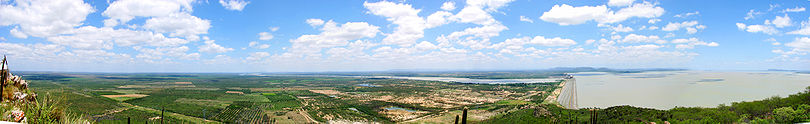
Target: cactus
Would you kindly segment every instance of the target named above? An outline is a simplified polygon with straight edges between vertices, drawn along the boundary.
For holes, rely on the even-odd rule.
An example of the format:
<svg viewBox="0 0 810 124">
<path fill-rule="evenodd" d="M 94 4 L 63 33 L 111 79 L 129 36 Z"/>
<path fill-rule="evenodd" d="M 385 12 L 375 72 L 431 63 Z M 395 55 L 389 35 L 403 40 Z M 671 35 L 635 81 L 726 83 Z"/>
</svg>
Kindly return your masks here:
<svg viewBox="0 0 810 124">
<path fill-rule="evenodd" d="M 454 124 L 458 124 L 459 122 L 459 115 L 456 115 L 455 118 Z"/>
<path fill-rule="evenodd" d="M 461 120 L 461 124 L 466 124 L 467 120 L 467 114 L 468 108 L 465 107 L 463 110 L 463 114 L 461 115 L 463 115 Z"/>
</svg>

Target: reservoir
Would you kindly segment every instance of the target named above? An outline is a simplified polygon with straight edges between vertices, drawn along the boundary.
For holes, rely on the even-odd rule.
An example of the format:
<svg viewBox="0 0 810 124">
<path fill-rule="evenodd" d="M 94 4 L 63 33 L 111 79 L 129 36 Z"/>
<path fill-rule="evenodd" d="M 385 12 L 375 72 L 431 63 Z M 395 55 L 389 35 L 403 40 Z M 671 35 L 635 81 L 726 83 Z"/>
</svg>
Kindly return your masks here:
<svg viewBox="0 0 810 124">
<path fill-rule="evenodd" d="M 528 79 L 475 79 L 467 78 L 445 77 L 416 77 L 394 76 L 371 76 L 374 78 L 382 78 L 397 79 L 420 80 L 434 81 L 453 82 L 463 83 L 486 84 L 502 84 L 525 83 L 544 83 L 557 82 L 561 79 L 557 78 L 550 78 Z"/>
<path fill-rule="evenodd" d="M 659 71 L 660 72 L 624 73 L 584 72 L 574 74 L 577 80 L 577 93 L 579 108 L 593 107 L 604 108 L 612 106 L 627 105 L 650 108 L 663 109 L 669 109 L 677 106 L 688 107 L 715 107 L 721 104 L 729 105 L 733 102 L 759 100 L 774 96 L 787 97 L 785 96 L 803 91 L 810 85 L 810 74 L 802 74 L 791 72 L 761 71 L 751 72 L 727 71 Z"/>
</svg>

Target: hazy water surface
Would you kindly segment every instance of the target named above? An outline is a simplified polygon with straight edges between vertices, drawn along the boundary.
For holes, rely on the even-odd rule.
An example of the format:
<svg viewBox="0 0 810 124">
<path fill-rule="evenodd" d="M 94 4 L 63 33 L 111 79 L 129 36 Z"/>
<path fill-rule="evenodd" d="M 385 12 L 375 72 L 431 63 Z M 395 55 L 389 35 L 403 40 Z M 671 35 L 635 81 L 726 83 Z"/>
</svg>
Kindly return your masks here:
<svg viewBox="0 0 810 124">
<path fill-rule="evenodd" d="M 784 97 L 804 90 L 810 83 L 810 74 L 798 74 L 790 72 L 727 72 L 705 71 L 667 71 L 665 72 L 650 72 L 626 74 L 619 74 L 596 72 L 585 72 L 576 74 L 578 97 L 578 104 L 580 108 L 589 107 L 597 107 L 602 108 L 621 105 L 628 105 L 661 109 L 669 109 L 676 106 L 701 107 L 715 107 L 720 104 L 728 104 L 732 102 L 758 100 L 778 95 Z"/>
</svg>

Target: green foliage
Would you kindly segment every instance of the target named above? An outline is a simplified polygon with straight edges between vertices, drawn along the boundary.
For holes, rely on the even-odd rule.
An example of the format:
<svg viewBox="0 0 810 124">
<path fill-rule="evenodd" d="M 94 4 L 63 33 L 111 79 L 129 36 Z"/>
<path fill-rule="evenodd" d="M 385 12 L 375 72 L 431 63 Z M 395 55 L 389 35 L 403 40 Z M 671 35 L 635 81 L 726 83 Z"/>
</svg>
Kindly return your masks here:
<svg viewBox="0 0 810 124">
<path fill-rule="evenodd" d="M 64 111 L 64 106 L 62 99 L 56 98 L 51 98 L 54 96 L 47 94 L 41 96 L 35 103 L 31 104 L 27 104 L 23 105 L 23 111 L 28 123 L 35 124 L 47 124 L 66 123 L 87 122 L 87 120 L 84 120 L 83 117 L 70 114 Z"/>
<path fill-rule="evenodd" d="M 176 102 L 178 98 L 196 99 L 209 100 L 214 100 L 218 97 L 224 95 L 224 91 L 214 91 L 192 90 L 165 89 L 165 90 L 156 91 L 149 94 L 150 96 L 128 100 L 124 102 L 127 102 L 136 105 L 155 109 L 160 110 L 165 108 L 166 111 L 197 117 L 202 117 L 205 113 L 202 111 L 217 113 L 223 109 L 213 106 L 208 106 L 193 104 L 188 103 Z"/>
<path fill-rule="evenodd" d="M 779 123 L 787 123 L 794 122 L 794 118 L 795 120 L 798 113 L 790 107 L 781 107 L 783 108 L 778 108 L 773 110 L 774 118 L 775 121 Z"/>
<path fill-rule="evenodd" d="M 289 92 L 284 92 L 286 93 L 275 93 L 279 95 L 263 95 L 270 101 L 268 102 L 272 105 L 271 110 L 282 110 L 285 108 L 294 108 L 301 107 L 302 105 L 293 95 L 287 94 Z"/>
</svg>

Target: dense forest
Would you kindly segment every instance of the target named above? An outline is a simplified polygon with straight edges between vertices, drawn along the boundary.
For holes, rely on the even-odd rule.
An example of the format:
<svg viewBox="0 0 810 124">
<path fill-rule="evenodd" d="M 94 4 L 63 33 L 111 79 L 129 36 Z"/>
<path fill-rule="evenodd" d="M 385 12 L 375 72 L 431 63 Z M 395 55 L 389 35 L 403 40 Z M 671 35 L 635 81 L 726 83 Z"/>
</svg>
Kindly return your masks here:
<svg viewBox="0 0 810 124">
<path fill-rule="evenodd" d="M 789 123 L 810 122 L 810 87 L 807 87 L 805 91 L 782 98 L 777 96 L 757 101 L 735 102 L 730 105 L 720 105 L 714 108 L 688 107 L 678 107 L 668 110 L 660 110 L 627 106 L 616 106 L 602 109 L 590 108 L 576 110 L 568 109 L 563 109 L 554 105 L 541 105 L 510 112 L 478 123 L 553 123 L 557 122 L 588 123 L 594 122 L 599 123 L 627 123 L 650 122 L 663 123 L 667 122 L 672 123 L 776 123 Z"/>
</svg>

